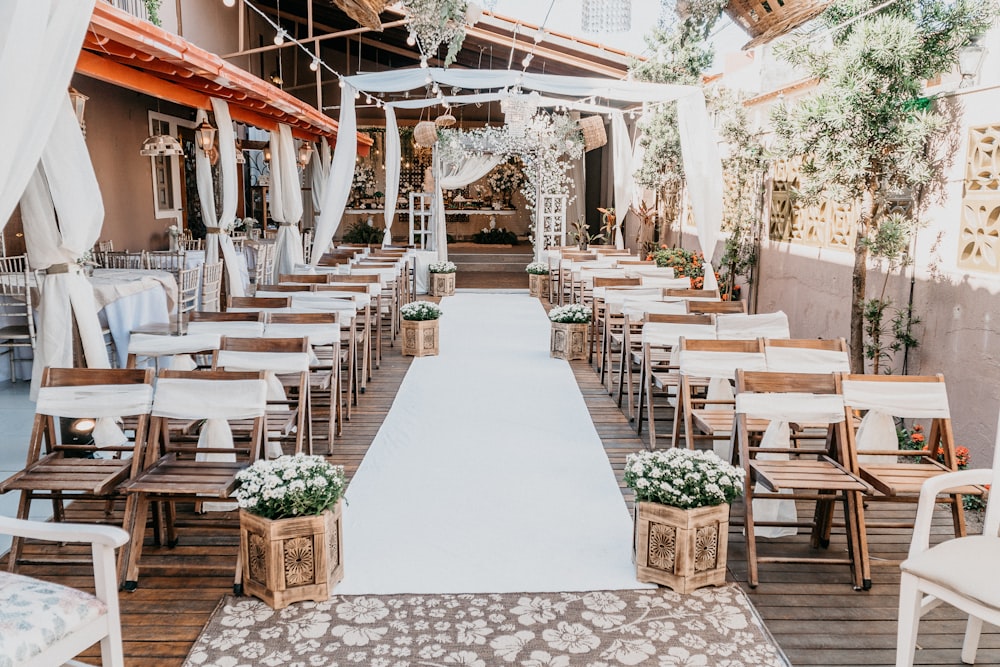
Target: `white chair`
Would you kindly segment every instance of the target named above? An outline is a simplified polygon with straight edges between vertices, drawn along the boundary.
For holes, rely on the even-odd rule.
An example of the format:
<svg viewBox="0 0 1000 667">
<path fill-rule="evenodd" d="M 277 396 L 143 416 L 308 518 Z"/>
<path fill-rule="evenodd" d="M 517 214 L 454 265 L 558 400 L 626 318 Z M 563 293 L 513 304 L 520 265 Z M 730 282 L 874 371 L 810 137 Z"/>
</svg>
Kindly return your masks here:
<svg viewBox="0 0 1000 667">
<path fill-rule="evenodd" d="M 95 589 L 95 594 L 17 574 L 0 571 L 0 606 L 3 610 L 3 621 L 0 625 L 0 657 L 10 657 L 18 667 L 49 667 L 66 664 L 83 667 L 83 663 L 71 659 L 94 644 L 101 642 L 102 667 L 124 667 L 121 635 L 115 555 L 115 548 L 128 542 L 128 534 L 120 528 L 107 526 L 47 523 L 0 517 L 0 533 L 19 537 L 63 543 L 90 543 L 92 547 Z"/>
<path fill-rule="evenodd" d="M 929 548 L 931 525 L 939 494 L 964 486 L 991 484 L 995 489 L 1000 482 L 1000 434 L 999 432 L 991 469 L 971 469 L 946 473 L 929 479 L 923 484 L 908 558 L 901 565 L 900 598 L 899 602 L 896 667 L 909 667 L 913 664 L 920 617 L 944 602 L 969 614 L 961 655 L 962 662 L 974 665 L 983 622 L 1000 626 L 1000 585 L 996 576 L 996 564 L 1000 562 L 1000 501 L 991 497 L 985 516 L 983 534 L 954 538 Z"/>
</svg>

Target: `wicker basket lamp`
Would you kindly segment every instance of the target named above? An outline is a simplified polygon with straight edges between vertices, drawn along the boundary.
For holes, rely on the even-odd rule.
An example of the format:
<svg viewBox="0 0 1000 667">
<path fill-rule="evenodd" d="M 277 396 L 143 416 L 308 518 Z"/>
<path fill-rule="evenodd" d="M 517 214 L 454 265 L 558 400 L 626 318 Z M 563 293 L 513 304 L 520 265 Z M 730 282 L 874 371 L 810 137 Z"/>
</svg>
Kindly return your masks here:
<svg viewBox="0 0 1000 667">
<path fill-rule="evenodd" d="M 585 152 L 598 148 L 607 144 L 607 136 L 603 117 L 598 115 L 579 119 L 578 124 L 583 135 Z"/>
<path fill-rule="evenodd" d="M 724 11 L 753 38 L 743 46 L 744 50 L 766 43 L 794 29 L 823 12 L 832 0 L 730 0 Z"/>
<path fill-rule="evenodd" d="M 433 146 L 437 140 L 437 127 L 433 121 L 421 121 L 415 126 L 413 134 L 414 140 L 420 147 L 429 148 Z"/>
</svg>

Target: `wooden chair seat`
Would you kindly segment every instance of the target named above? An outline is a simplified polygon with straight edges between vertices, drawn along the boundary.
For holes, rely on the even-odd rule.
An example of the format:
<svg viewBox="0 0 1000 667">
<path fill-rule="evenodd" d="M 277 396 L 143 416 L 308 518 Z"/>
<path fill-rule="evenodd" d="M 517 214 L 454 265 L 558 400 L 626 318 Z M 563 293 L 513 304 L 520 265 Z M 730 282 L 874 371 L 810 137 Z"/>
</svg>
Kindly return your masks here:
<svg viewBox="0 0 1000 667">
<path fill-rule="evenodd" d="M 130 459 L 112 459 L 66 458 L 65 452 L 59 451 L 48 454 L 6 480 L 0 483 L 0 493 L 16 490 L 63 492 L 72 491 L 102 496 L 112 493 L 119 484 L 129 476 L 132 464 Z M 35 497 L 44 497 L 36 492 Z"/>
<path fill-rule="evenodd" d="M 190 459 L 180 459 L 174 454 L 167 454 L 135 479 L 122 486 L 127 492 L 146 494 L 150 500 L 166 495 L 195 495 L 210 498 L 228 498 L 237 486 L 236 473 L 250 465 L 246 460 L 237 462 L 197 461 Z"/>
<path fill-rule="evenodd" d="M 756 480 L 772 491 L 806 489 L 820 491 L 850 491 L 865 492 L 870 489 L 865 483 L 828 458 L 824 457 L 820 459 L 796 459 L 776 461 L 770 461 L 755 459 L 750 461 L 750 468 L 754 471 Z"/>
<path fill-rule="evenodd" d="M 879 493 L 886 496 L 895 496 L 908 493 L 919 494 L 922 485 L 928 480 L 951 471 L 936 461 L 927 461 L 924 465 L 904 464 L 863 464 L 860 468 L 860 476 L 873 487 Z M 983 489 L 977 486 L 964 486 L 955 491 L 962 494 L 979 495 L 983 494 Z"/>
<path fill-rule="evenodd" d="M 691 414 L 694 425 L 700 432 L 717 439 L 717 438 L 728 437 L 732 432 L 735 421 L 735 413 L 728 410 L 718 410 L 696 409 Z M 769 422 L 764 419 L 748 419 L 748 431 L 753 432 L 762 432 L 766 430 Z"/>
</svg>

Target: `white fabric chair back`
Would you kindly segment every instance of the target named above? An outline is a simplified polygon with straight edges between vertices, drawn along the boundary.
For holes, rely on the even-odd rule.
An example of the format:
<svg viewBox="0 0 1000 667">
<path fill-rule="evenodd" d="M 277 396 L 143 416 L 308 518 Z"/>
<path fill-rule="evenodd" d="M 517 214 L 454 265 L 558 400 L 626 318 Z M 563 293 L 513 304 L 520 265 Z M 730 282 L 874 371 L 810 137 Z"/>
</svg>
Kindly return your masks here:
<svg viewBox="0 0 1000 667">
<path fill-rule="evenodd" d="M 795 373 L 819 373 L 850 372 L 850 361 L 846 351 L 836 350 L 826 350 L 807 348 L 770 346 L 765 343 L 765 355 L 767 363 L 767 370 L 772 372 Z"/>
<path fill-rule="evenodd" d="M 644 324 L 642 330 L 642 343 L 654 346 L 676 346 L 681 337 L 695 339 L 707 339 L 712 340 L 716 339 L 715 325 L 681 324 L 652 322 Z"/>
<path fill-rule="evenodd" d="M 713 378 L 735 379 L 736 369 L 750 371 L 766 371 L 766 361 L 763 353 L 749 352 L 682 350 L 677 355 L 678 365 L 682 375 Z"/>
<path fill-rule="evenodd" d="M 779 311 L 774 313 L 754 314 L 721 314 L 717 316 L 716 323 L 719 339 L 777 338 L 782 339 L 790 338 L 788 319 L 784 312 Z"/>
</svg>

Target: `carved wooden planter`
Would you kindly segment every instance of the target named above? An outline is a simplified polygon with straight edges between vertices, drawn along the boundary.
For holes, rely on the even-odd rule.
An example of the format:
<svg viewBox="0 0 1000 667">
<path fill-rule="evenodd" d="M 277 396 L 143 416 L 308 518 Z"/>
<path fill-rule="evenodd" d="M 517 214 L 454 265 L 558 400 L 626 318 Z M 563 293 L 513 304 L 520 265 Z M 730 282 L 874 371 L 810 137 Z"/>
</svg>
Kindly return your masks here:
<svg viewBox="0 0 1000 667">
<path fill-rule="evenodd" d="M 586 359 L 588 352 L 588 339 L 589 323 L 562 323 L 552 322 L 551 332 L 550 353 L 551 357 L 562 359 L 569 361 Z"/>
<path fill-rule="evenodd" d="M 455 294 L 455 279 L 456 273 L 430 273 L 430 294 L 437 297 L 452 296 Z"/>
<path fill-rule="evenodd" d="M 530 296 L 540 298 L 544 297 L 547 298 L 549 290 L 549 274 L 529 274 L 529 288 Z"/>
<path fill-rule="evenodd" d="M 650 502 L 638 502 L 635 511 L 635 556 L 638 581 L 667 586 L 676 592 L 684 594 L 705 586 L 725 584 L 730 505 L 726 504 L 686 510 Z"/>
<path fill-rule="evenodd" d="M 240 510 L 240 523 L 242 574 L 244 592 L 259 598 L 276 610 L 295 602 L 307 600 L 321 602 L 329 599 L 336 584 L 342 580 L 344 574 L 342 555 L 342 500 L 333 509 L 325 511 L 320 515 L 271 520 Z"/>
<path fill-rule="evenodd" d="M 411 320 L 402 320 L 402 355 L 418 357 L 425 356 L 439 355 L 439 320 L 425 320 L 421 321 Z M 453 274 L 435 274 L 439 275 L 455 275 Z"/>
</svg>

